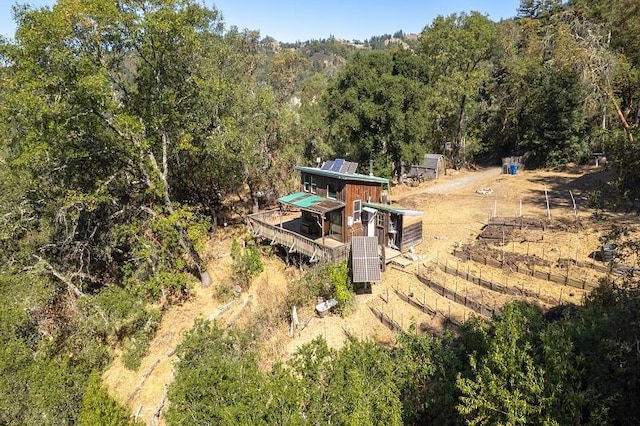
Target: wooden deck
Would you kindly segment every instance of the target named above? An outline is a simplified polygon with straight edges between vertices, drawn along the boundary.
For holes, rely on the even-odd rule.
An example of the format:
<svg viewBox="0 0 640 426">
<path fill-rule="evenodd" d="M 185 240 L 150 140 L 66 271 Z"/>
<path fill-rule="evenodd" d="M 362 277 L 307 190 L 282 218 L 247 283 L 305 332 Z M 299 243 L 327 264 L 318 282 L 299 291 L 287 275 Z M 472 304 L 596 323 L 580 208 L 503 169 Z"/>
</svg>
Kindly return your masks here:
<svg viewBox="0 0 640 426">
<path fill-rule="evenodd" d="M 247 221 L 255 236 L 269 240 L 273 244 L 278 244 L 288 249 L 290 253 L 295 252 L 309 257 L 310 261 L 324 261 L 336 263 L 347 259 L 349 254 L 349 246 L 338 241 L 328 236 L 315 238 L 309 235 L 305 235 L 300 231 L 302 222 L 299 217 L 290 215 L 282 215 L 279 210 L 270 210 L 247 216 Z"/>
</svg>

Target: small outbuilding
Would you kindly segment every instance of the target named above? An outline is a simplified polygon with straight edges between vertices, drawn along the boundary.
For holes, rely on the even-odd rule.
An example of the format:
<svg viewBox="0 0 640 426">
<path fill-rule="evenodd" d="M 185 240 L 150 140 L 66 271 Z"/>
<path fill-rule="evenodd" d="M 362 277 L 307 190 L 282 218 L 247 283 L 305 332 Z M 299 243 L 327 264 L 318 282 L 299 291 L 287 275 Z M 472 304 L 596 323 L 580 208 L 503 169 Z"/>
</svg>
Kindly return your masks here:
<svg viewBox="0 0 640 426">
<path fill-rule="evenodd" d="M 425 154 L 424 158 L 422 163 L 417 165 L 411 165 L 408 171 L 404 171 L 407 178 L 421 181 L 424 180 L 433 180 L 437 179 L 442 175 L 446 174 L 446 165 L 445 156 L 441 154 Z"/>
</svg>

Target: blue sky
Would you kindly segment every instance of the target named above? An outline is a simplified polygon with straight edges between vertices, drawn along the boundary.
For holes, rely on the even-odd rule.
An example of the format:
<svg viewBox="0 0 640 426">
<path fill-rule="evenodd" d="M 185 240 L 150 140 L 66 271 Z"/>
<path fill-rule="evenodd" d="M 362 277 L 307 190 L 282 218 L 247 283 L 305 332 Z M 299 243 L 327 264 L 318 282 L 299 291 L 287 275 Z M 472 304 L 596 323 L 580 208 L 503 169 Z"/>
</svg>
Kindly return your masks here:
<svg viewBox="0 0 640 426">
<path fill-rule="evenodd" d="M 374 35 L 391 34 L 401 29 L 406 33 L 418 33 L 437 16 L 463 12 L 477 11 L 489 16 L 494 21 L 515 16 L 520 0 L 451 0 L 445 1 L 435 0 L 341 0 L 308 1 L 303 0 L 198 0 L 208 7 L 215 7 L 222 12 L 226 27 L 234 25 L 241 29 L 260 30 L 261 36 L 269 35 L 280 41 L 291 42 L 327 38 L 331 35 L 341 39 L 362 41 Z M 13 0 L 0 0 L 0 35 L 11 38 L 15 34 L 15 24 L 12 19 L 11 6 L 17 2 Z M 55 0 L 19 0 L 34 6 L 53 5 Z"/>
</svg>

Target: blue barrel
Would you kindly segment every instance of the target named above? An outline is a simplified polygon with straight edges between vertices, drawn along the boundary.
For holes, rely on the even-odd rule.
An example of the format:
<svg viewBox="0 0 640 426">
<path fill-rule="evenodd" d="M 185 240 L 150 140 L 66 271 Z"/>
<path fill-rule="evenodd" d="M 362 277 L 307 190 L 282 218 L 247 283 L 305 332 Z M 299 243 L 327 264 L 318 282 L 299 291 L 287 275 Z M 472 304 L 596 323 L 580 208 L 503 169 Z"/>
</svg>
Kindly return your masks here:
<svg viewBox="0 0 640 426">
<path fill-rule="evenodd" d="M 516 175 L 518 170 L 518 164 L 514 163 L 512 163 L 509 168 L 509 171 L 511 175 Z"/>
</svg>

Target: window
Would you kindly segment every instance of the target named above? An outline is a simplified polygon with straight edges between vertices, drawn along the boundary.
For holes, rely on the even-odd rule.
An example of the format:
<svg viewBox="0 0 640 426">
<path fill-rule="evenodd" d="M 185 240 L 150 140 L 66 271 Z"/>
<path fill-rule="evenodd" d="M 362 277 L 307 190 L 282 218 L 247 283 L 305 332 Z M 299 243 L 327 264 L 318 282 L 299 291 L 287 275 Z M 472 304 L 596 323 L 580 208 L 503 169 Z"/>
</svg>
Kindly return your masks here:
<svg viewBox="0 0 640 426">
<path fill-rule="evenodd" d="M 377 214 L 377 226 L 381 228 L 384 228 L 385 224 L 385 215 L 379 211 Z"/>
<path fill-rule="evenodd" d="M 312 194 L 316 194 L 317 192 L 317 187 L 316 180 L 314 176 L 310 176 L 310 191 Z"/>
<path fill-rule="evenodd" d="M 327 198 L 334 199 L 334 200 L 337 199 L 337 191 L 335 187 L 333 185 L 329 184 L 327 186 Z"/>
<path fill-rule="evenodd" d="M 303 191 L 305 192 L 309 192 L 310 190 L 310 186 L 309 177 L 310 176 L 305 174 L 303 177 Z"/>
<path fill-rule="evenodd" d="M 354 200 L 353 205 L 353 218 L 354 222 L 360 222 L 361 220 L 362 201 L 360 200 Z"/>
</svg>

